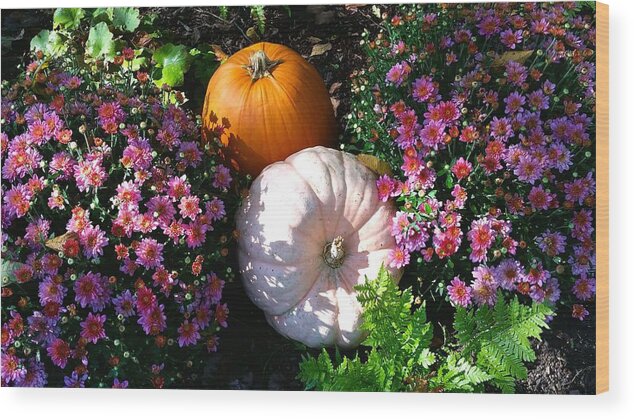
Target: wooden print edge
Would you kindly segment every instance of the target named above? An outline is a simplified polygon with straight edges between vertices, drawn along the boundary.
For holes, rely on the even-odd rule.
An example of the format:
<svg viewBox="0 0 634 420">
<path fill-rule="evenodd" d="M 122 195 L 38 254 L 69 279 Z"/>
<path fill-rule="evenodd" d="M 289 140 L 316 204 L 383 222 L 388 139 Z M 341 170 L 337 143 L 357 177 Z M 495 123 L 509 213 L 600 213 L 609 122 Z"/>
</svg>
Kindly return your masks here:
<svg viewBox="0 0 634 420">
<path fill-rule="evenodd" d="M 596 395 L 609 390 L 609 5 L 596 2 L 596 75 L 597 79 L 596 102 L 596 159 L 597 181 L 596 210 L 596 315 Z"/>
</svg>

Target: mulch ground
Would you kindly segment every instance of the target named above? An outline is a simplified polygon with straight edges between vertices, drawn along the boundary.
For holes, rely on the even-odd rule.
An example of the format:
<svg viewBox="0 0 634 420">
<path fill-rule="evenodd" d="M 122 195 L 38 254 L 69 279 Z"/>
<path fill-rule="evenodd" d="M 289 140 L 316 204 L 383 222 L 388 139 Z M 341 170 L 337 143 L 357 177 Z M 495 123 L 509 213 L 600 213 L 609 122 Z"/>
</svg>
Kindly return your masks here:
<svg viewBox="0 0 634 420">
<path fill-rule="evenodd" d="M 229 54 L 260 40 L 284 44 L 296 50 L 318 69 L 337 104 L 337 117 L 343 133 L 345 129 L 345 116 L 350 110 L 350 74 L 364 65 L 359 43 L 363 29 L 376 31 L 378 22 L 367 7 L 349 8 L 341 6 L 266 7 L 266 28 L 264 34 L 257 34 L 248 8 L 239 8 L 231 12 L 226 20 L 219 17 L 217 8 L 194 7 L 142 9 L 146 12 L 158 13 L 157 26 L 165 31 L 172 42 L 193 46 L 202 43 L 216 44 Z M 189 384 L 187 388 L 297 390 L 303 389 L 296 377 L 299 363 L 306 349 L 282 337 L 269 327 L 261 311 L 249 301 L 239 282 L 226 284 L 224 297 L 230 308 L 229 328 L 222 332 L 219 352 L 209 356 L 209 362 L 196 383 Z M 535 345 L 537 360 L 529 365 L 529 377 L 518 384 L 518 393 L 577 394 L 595 393 L 595 331 L 593 318 L 583 323 L 572 319 L 569 313 L 561 313 Z M 9 79 L 17 74 L 16 65 L 20 63 L 29 47 L 29 40 L 42 29 L 51 27 L 52 10 L 2 10 L 2 79 Z M 188 83 L 183 88 L 191 99 L 190 106 L 199 113 L 205 88 Z M 330 43 L 332 48 L 322 54 L 310 57 L 314 44 Z"/>
</svg>

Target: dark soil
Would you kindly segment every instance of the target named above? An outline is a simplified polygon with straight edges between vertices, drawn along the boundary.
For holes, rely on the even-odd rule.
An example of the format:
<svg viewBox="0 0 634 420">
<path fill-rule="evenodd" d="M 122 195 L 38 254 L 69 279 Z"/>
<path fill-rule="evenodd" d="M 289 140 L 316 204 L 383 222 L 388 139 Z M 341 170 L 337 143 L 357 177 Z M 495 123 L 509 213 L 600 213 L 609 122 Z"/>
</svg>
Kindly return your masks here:
<svg viewBox="0 0 634 420">
<path fill-rule="evenodd" d="M 364 65 L 359 43 L 363 29 L 376 31 L 378 22 L 367 7 L 323 6 L 266 7 L 266 28 L 264 34 L 258 34 L 248 8 L 232 8 L 226 20 L 219 18 L 217 8 L 206 7 L 160 8 L 143 9 L 144 13 L 151 12 L 159 14 L 155 25 L 163 30 L 172 42 L 193 46 L 200 43 L 217 44 L 227 53 L 231 54 L 252 43 L 264 40 L 286 45 L 296 50 L 317 68 L 331 91 L 342 133 L 345 129 L 345 116 L 350 110 L 350 74 Z M 197 381 L 188 384 L 187 388 L 301 390 L 303 385 L 296 378 L 299 363 L 303 354 L 316 353 L 277 334 L 267 323 L 261 311 L 250 302 L 239 282 L 226 284 L 224 297 L 230 308 L 229 327 L 221 332 L 219 352 L 211 355 L 206 370 L 200 374 Z M 581 322 L 571 318 L 570 313 L 562 313 L 552 322 L 551 329 L 543 334 L 541 342 L 535 341 L 537 360 L 529 365 L 529 374 L 527 379 L 518 383 L 517 391 L 523 393 L 572 394 L 591 394 L 595 392 L 595 339 L 594 318 Z M 42 29 L 51 27 L 52 10 L 2 10 L 2 79 L 10 79 L 17 74 L 16 65 L 23 61 L 31 38 Z M 189 80 L 184 87 L 193 111 L 200 112 L 205 88 Z M 330 43 L 333 47 L 323 54 L 310 57 L 313 45 Z"/>
</svg>

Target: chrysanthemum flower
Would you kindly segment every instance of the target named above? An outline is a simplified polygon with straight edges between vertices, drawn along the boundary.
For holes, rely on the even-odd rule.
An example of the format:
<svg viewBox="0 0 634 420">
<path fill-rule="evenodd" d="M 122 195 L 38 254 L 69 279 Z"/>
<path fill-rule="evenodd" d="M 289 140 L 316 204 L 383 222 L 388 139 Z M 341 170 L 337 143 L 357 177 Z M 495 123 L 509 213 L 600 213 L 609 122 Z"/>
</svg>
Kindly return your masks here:
<svg viewBox="0 0 634 420">
<path fill-rule="evenodd" d="M 135 252 L 137 256 L 137 262 L 142 266 L 148 269 L 159 267 L 163 261 L 163 251 L 164 245 L 152 238 L 143 238 Z"/>
<path fill-rule="evenodd" d="M 471 303 L 471 287 L 467 286 L 460 278 L 456 276 L 447 287 L 448 294 L 451 302 L 455 305 L 464 307 L 468 307 Z"/>
<path fill-rule="evenodd" d="M 47 352 L 53 363 L 57 366 L 61 368 L 65 367 L 69 358 L 71 354 L 71 350 L 69 344 L 62 339 L 56 338 L 50 345 L 47 349 Z"/>
<path fill-rule="evenodd" d="M 92 343 L 97 343 L 98 340 L 106 338 L 104 326 L 106 319 L 106 315 L 101 315 L 97 314 L 89 313 L 84 321 L 79 324 L 82 328 L 81 333 L 81 337 Z"/>
</svg>

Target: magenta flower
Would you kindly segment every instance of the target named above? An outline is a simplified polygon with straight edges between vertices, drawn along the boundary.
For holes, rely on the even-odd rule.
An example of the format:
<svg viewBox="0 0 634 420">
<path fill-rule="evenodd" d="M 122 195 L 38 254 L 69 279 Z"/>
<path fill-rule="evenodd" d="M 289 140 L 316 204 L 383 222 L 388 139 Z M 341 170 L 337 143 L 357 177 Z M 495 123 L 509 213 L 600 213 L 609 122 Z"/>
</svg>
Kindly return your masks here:
<svg viewBox="0 0 634 420">
<path fill-rule="evenodd" d="M 94 258 L 103 255 L 103 249 L 109 242 L 105 233 L 100 228 L 89 224 L 89 225 L 79 232 L 79 241 L 84 254 L 88 258 Z"/>
<path fill-rule="evenodd" d="M 81 337 L 94 344 L 97 343 L 98 340 L 106 338 L 104 326 L 106 319 L 106 315 L 96 315 L 91 312 L 88 315 L 85 320 L 80 323 L 82 329 L 80 333 Z"/>
<path fill-rule="evenodd" d="M 186 319 L 180 326 L 177 330 L 179 334 L 178 339 L 179 347 L 182 347 L 191 345 L 195 345 L 200 338 L 199 327 L 196 323 L 191 323 Z"/>
<path fill-rule="evenodd" d="M 139 325 L 141 325 L 145 333 L 149 335 L 154 335 L 159 333 L 163 331 L 167 327 L 166 320 L 167 319 L 164 313 L 164 304 L 154 305 L 148 310 L 142 313 L 138 321 Z"/>
<path fill-rule="evenodd" d="M 57 366 L 61 368 L 65 367 L 69 358 L 71 354 L 71 350 L 69 344 L 60 338 L 56 338 L 47 348 L 47 352 L 53 363 Z"/>
<path fill-rule="evenodd" d="M 422 76 L 414 81 L 412 86 L 413 88 L 412 97 L 418 102 L 424 102 L 435 99 L 438 92 L 438 88 L 434 85 L 433 80 L 430 76 Z"/>
<path fill-rule="evenodd" d="M 154 238 L 143 238 L 136 249 L 137 263 L 139 264 L 147 269 L 157 268 L 163 263 L 163 251 L 164 245 L 159 243 Z"/>
</svg>

